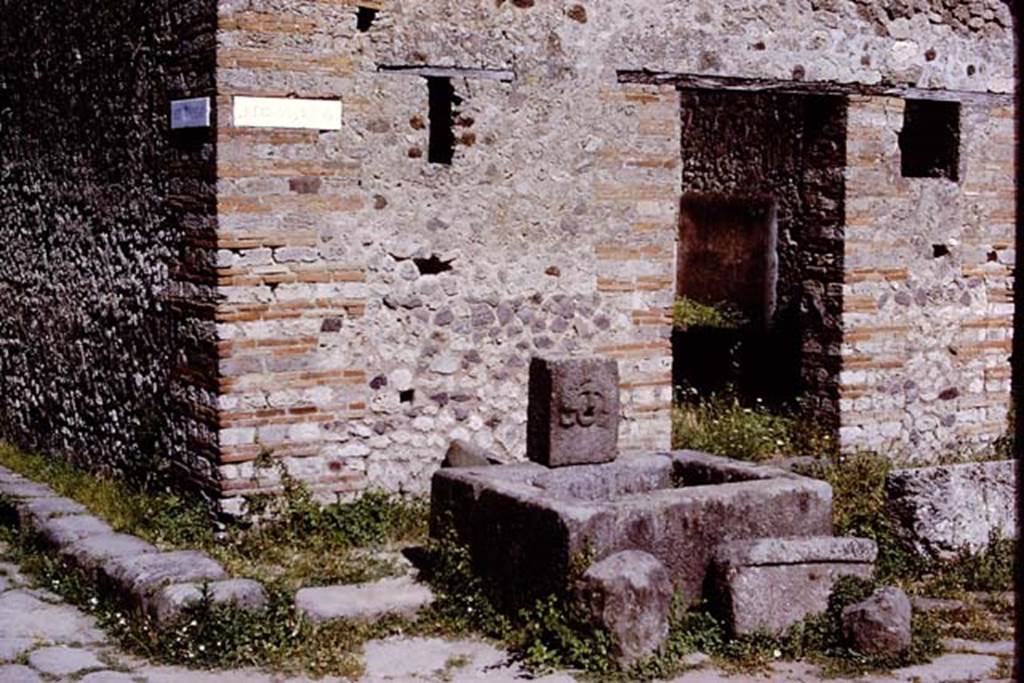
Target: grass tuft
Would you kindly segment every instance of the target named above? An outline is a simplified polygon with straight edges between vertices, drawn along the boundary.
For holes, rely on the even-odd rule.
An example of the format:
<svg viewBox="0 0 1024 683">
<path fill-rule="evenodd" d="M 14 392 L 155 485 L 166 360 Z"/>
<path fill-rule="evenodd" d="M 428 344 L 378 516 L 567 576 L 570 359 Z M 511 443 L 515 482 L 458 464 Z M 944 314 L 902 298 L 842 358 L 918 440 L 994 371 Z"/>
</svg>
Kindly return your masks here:
<svg viewBox="0 0 1024 683">
<path fill-rule="evenodd" d="M 743 326 L 746 322 L 742 315 L 725 304 L 709 305 L 701 303 L 687 297 L 681 297 L 675 300 L 673 308 L 673 326 L 679 329 L 685 329 L 691 327 L 699 327 L 725 329 L 737 329 Z"/>
</svg>

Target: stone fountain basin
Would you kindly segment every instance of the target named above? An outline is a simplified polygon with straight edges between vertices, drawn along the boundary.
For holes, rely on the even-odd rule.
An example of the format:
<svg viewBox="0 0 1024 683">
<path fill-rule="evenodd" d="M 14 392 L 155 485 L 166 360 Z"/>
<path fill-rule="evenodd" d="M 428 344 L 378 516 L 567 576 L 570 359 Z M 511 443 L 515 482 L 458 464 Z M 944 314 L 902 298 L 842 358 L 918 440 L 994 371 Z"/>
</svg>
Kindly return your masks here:
<svg viewBox="0 0 1024 683">
<path fill-rule="evenodd" d="M 470 550 L 475 572 L 493 581 L 509 596 L 522 598 L 564 587 L 573 559 L 592 552 L 594 562 L 625 549 L 643 550 L 655 556 L 667 567 L 675 587 L 689 603 L 700 599 L 715 548 L 723 542 L 746 538 L 831 536 L 832 490 L 827 483 L 766 466 L 755 465 L 689 450 L 621 458 L 609 463 L 552 469 L 533 463 L 439 470 L 432 480 L 431 529 L 436 537 L 450 526 Z"/>
</svg>

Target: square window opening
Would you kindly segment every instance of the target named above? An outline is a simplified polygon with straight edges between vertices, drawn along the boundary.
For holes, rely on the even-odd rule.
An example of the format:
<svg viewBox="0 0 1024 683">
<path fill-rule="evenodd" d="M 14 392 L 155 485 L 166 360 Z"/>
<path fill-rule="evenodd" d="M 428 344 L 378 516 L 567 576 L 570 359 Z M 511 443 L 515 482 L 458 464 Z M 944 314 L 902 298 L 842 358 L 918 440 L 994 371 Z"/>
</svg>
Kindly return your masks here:
<svg viewBox="0 0 1024 683">
<path fill-rule="evenodd" d="M 901 154 L 901 175 L 908 178 L 943 178 L 955 181 L 959 180 L 960 104 L 956 102 L 921 100 L 906 100 L 903 127 L 899 135 L 899 143 Z"/>
</svg>

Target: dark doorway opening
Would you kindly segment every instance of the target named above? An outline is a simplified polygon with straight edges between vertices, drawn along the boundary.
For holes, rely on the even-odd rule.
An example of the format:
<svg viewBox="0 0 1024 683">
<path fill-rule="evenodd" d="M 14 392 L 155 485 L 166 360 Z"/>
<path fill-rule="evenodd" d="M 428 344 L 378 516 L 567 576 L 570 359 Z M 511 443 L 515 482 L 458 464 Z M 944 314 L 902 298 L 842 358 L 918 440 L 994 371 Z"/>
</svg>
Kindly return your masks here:
<svg viewBox="0 0 1024 683">
<path fill-rule="evenodd" d="M 838 380 L 841 340 L 846 100 L 837 96 L 701 90 L 682 90 L 682 197 L 680 214 L 677 294 L 686 306 L 711 307 L 726 314 L 695 316 L 696 324 L 678 325 L 673 335 L 674 383 L 702 394 L 732 389 L 746 402 L 761 399 L 772 407 L 793 407 L 796 402 L 834 429 L 838 429 Z"/>
</svg>

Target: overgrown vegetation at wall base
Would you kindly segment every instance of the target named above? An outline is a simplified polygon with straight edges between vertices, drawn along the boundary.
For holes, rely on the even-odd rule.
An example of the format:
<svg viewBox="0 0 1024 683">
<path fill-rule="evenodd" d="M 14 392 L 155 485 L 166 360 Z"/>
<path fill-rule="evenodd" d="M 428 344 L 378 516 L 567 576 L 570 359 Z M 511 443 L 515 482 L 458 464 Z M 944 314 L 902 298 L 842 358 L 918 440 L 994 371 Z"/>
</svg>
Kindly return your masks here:
<svg viewBox="0 0 1024 683">
<path fill-rule="evenodd" d="M 354 503 L 341 503 L 325 506 L 315 502 L 306 487 L 292 477 L 285 468 L 266 456 L 259 463 L 260 468 L 276 468 L 284 491 L 281 495 L 254 496 L 248 500 L 249 518 L 216 527 L 208 509 L 200 503 L 187 501 L 170 490 L 142 491 L 127 484 L 98 476 L 59 459 L 27 454 L 11 446 L 0 444 L 0 464 L 28 477 L 48 484 L 60 494 L 76 499 L 119 531 L 136 535 L 164 549 L 190 548 L 204 550 L 222 563 L 231 574 L 295 589 L 304 585 L 363 582 L 397 572 L 393 556 L 380 552 L 423 541 L 426 537 L 427 501 L 370 491 Z"/>
<path fill-rule="evenodd" d="M 836 450 L 835 440 L 812 423 L 802 418 L 799 409 L 779 414 L 758 401 L 746 406 L 735 394 L 725 393 L 704 397 L 698 396 L 690 392 L 673 408 L 672 435 L 672 448 L 696 450 L 722 456 L 757 462 L 761 462 L 780 456 L 803 455 L 832 456 Z"/>
</svg>

